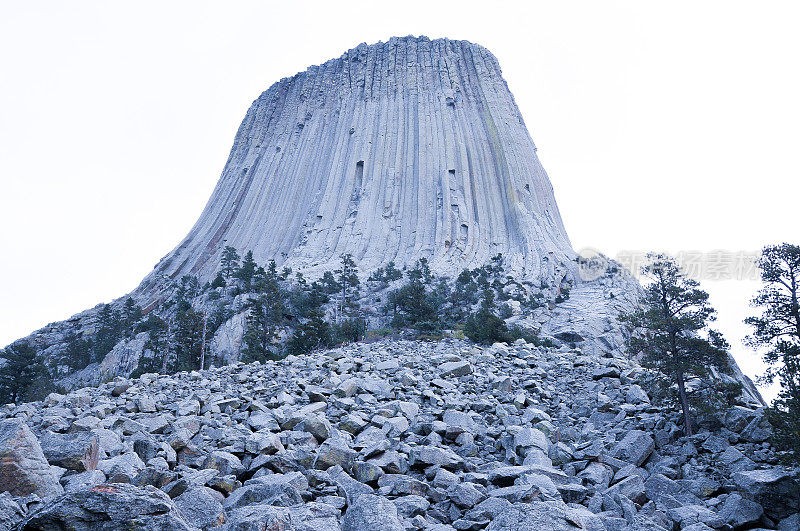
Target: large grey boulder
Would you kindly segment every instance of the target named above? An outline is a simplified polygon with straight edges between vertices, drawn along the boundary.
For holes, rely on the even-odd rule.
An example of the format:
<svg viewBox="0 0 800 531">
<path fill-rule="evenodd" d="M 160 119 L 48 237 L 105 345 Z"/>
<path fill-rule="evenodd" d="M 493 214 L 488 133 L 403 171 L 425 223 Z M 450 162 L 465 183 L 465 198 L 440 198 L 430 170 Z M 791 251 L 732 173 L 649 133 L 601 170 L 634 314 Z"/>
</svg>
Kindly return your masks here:
<svg viewBox="0 0 800 531">
<path fill-rule="evenodd" d="M 681 530 L 693 525 L 703 524 L 713 528 L 718 528 L 723 526 L 723 520 L 719 515 L 710 509 L 702 505 L 684 505 L 667 510 L 667 515 Z"/>
<path fill-rule="evenodd" d="M 80 472 L 97 468 L 99 457 L 99 441 L 96 435 L 90 432 L 80 432 L 64 434 L 48 431 L 43 434 L 40 440 L 43 452 L 49 463 L 64 468 Z"/>
<path fill-rule="evenodd" d="M 740 494 L 735 493 L 728 496 L 719 512 L 719 515 L 725 523 L 735 528 L 758 522 L 764 512 L 761 505 L 751 500 L 745 499 Z"/>
<path fill-rule="evenodd" d="M 450 434 L 457 435 L 464 432 L 475 434 L 479 432 L 480 428 L 476 422 L 468 413 L 455 410 L 447 410 L 443 415 L 443 421 L 447 426 L 447 432 Z"/>
<path fill-rule="evenodd" d="M 339 510 L 324 503 L 311 502 L 306 504 L 290 507 L 280 507 L 265 505 L 258 505 L 243 507 L 230 511 L 227 522 L 219 527 L 214 528 L 215 531 L 342 531 L 338 522 Z"/>
<path fill-rule="evenodd" d="M 732 474 L 738 472 L 754 469 L 756 466 L 754 462 L 749 458 L 745 456 L 742 452 L 733 446 L 729 446 L 717 457 L 717 461 L 727 472 Z"/>
<path fill-rule="evenodd" d="M 563 503 L 555 502 L 534 502 L 525 504 L 516 504 L 502 511 L 494 518 L 485 531 L 527 531 L 536 530 L 559 531 L 573 531 L 577 528 L 568 521 L 566 507 Z"/>
<path fill-rule="evenodd" d="M 459 361 L 454 361 L 442 363 L 439 367 L 439 373 L 442 378 L 448 378 L 464 376 L 472 373 L 473 369 L 471 365 L 468 361 L 463 360 Z"/>
<path fill-rule="evenodd" d="M 700 503 L 700 500 L 683 492 L 681 485 L 677 482 L 659 473 L 656 473 L 649 477 L 644 483 L 646 497 L 655 502 L 658 508 L 663 509 L 674 507 L 684 503 L 689 504 Z"/>
<path fill-rule="evenodd" d="M 342 523 L 342 531 L 405 531 L 405 527 L 399 517 L 395 504 L 382 497 L 367 494 L 356 497 L 349 505 Z"/>
<path fill-rule="evenodd" d="M 8 492 L 2 492 L 0 495 L 0 529 L 12 529 L 16 524 L 24 519 L 24 512 L 18 503 L 17 504 Z"/>
<path fill-rule="evenodd" d="M 641 476 L 637 474 L 633 474 L 616 483 L 604 491 L 604 494 L 610 496 L 619 495 L 624 496 L 632 501 L 639 503 L 643 503 L 645 500 L 645 486 Z"/>
<path fill-rule="evenodd" d="M 100 484 L 106 483 L 106 476 L 101 470 L 92 470 L 66 476 L 63 480 L 63 484 L 65 492 L 73 492 L 87 489 Z"/>
<path fill-rule="evenodd" d="M 468 482 L 452 485 L 447 492 L 448 498 L 454 502 L 458 506 L 468 509 L 470 509 L 486 499 L 486 495 L 473 484 Z"/>
<path fill-rule="evenodd" d="M 772 428 L 764 415 L 754 417 L 747 426 L 740 433 L 741 437 L 746 441 L 760 443 L 768 440 L 772 433 Z"/>
<path fill-rule="evenodd" d="M 764 470 L 754 470 L 735 473 L 733 479 L 743 496 L 757 502 L 763 507 L 766 514 L 775 519 L 785 518 L 800 510 L 800 486 L 788 473 L 779 469 L 768 469 Z"/>
<path fill-rule="evenodd" d="M 647 459 L 654 449 L 655 445 L 654 440 L 648 433 L 637 430 L 632 430 L 625 435 L 612 449 L 611 454 L 614 457 L 633 464 L 638 467 Z"/>
<path fill-rule="evenodd" d="M 790 516 L 779 521 L 776 528 L 780 531 L 795 531 L 800 529 L 800 513 L 795 513 L 794 515 Z"/>
<path fill-rule="evenodd" d="M 222 524 L 225 520 L 225 514 L 222 505 L 217 498 L 212 490 L 207 487 L 197 485 L 193 485 L 173 500 L 175 504 L 184 516 L 186 520 L 189 524 L 203 529 Z"/>
<path fill-rule="evenodd" d="M 350 471 L 356 458 L 356 452 L 349 448 L 344 441 L 329 439 L 322 443 L 319 448 L 317 454 L 314 464 L 314 468 L 325 470 L 334 466 L 340 466 L 345 470 Z"/>
<path fill-rule="evenodd" d="M 348 475 L 340 466 L 335 466 L 328 469 L 327 473 L 338 490 L 339 495 L 344 496 L 349 504 L 359 496 L 366 494 L 373 494 L 374 490 L 369 486 L 356 480 Z"/>
<path fill-rule="evenodd" d="M 104 459 L 98 464 L 97 468 L 105 474 L 109 482 L 118 483 L 129 483 L 145 468 L 145 464 L 137 454 L 133 452 L 125 452 L 109 459 Z"/>
<path fill-rule="evenodd" d="M 465 513 L 465 518 L 473 521 L 487 523 L 512 506 L 512 505 L 509 501 L 502 498 L 489 497 Z"/>
<path fill-rule="evenodd" d="M 14 496 L 25 496 L 31 494 L 37 494 L 41 499 L 62 494 L 63 490 L 53 470 L 49 465 L 35 436 L 24 422 L 19 419 L 13 418 L 0 421 L 0 492 L 8 492 Z"/>
<path fill-rule="evenodd" d="M 537 448 L 548 454 L 550 447 L 550 443 L 545 434 L 538 429 L 530 427 L 525 427 L 518 431 L 514 436 L 514 444 L 517 449 L 526 449 L 532 447 Z"/>
<path fill-rule="evenodd" d="M 431 465 L 440 466 L 446 469 L 455 469 L 459 467 L 463 464 L 463 459 L 452 451 L 448 449 L 431 446 L 419 446 L 411 449 L 409 457 L 409 464 L 413 466 L 417 465 L 424 466 L 429 466 Z"/>
<path fill-rule="evenodd" d="M 184 520 L 183 516 L 166 494 L 152 486 L 138 487 L 126 484 L 100 485 L 76 492 L 67 493 L 55 499 L 27 519 L 22 527 L 22 531 L 46 530 L 101 531 L 136 530 L 147 531 L 189 531 L 194 529 Z"/>
<path fill-rule="evenodd" d="M 301 473 L 297 472 L 286 474 L 270 474 L 248 480 L 243 486 L 235 490 L 224 502 L 225 508 L 236 508 L 244 506 L 257 504 L 283 506 L 285 507 L 299 504 L 303 502 L 301 491 L 308 489 L 308 483 Z"/>
</svg>

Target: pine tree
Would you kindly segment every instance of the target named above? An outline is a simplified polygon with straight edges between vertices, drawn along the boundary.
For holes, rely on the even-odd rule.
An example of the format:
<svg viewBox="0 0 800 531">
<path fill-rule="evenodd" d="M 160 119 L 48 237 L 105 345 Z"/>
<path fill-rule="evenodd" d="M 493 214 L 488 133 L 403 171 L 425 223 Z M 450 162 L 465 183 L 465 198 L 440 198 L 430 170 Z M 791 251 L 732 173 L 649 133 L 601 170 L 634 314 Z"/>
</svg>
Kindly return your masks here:
<svg viewBox="0 0 800 531">
<path fill-rule="evenodd" d="M 175 295 L 175 300 L 191 300 L 198 296 L 200 292 L 200 285 L 197 277 L 190 275 L 185 275 L 181 277 L 178 288 Z"/>
<path fill-rule="evenodd" d="M 465 322 L 464 333 L 471 340 L 477 343 L 486 344 L 491 344 L 495 342 L 511 342 L 512 340 L 504 320 L 498 317 L 495 313 L 495 303 L 494 290 L 486 286 L 483 293 L 481 304 L 477 312 L 470 314 Z"/>
<path fill-rule="evenodd" d="M 723 373 L 729 373 L 727 344 L 719 333 L 709 329 L 709 322 L 714 320 L 715 311 L 708 302 L 708 294 L 699 288 L 698 282 L 685 276 L 673 258 L 664 255 L 650 254 L 641 272 L 651 282 L 646 286 L 643 308 L 621 318 L 631 325 L 635 332 L 628 341 L 628 349 L 632 355 L 642 355 L 641 364 L 654 370 L 655 380 L 668 399 L 677 399 L 682 411 L 686 435 L 690 437 L 693 433 L 692 413 L 686 383 L 689 378 L 708 378 L 713 369 Z M 709 381 L 705 384 L 707 389 L 714 384 Z"/>
<path fill-rule="evenodd" d="M 394 261 L 390 261 L 385 267 L 381 267 L 372 273 L 368 279 L 370 281 L 379 283 L 384 286 L 390 282 L 402 278 L 403 274 L 400 270 L 396 268 Z"/>
<path fill-rule="evenodd" d="M 90 364 L 92 359 L 92 344 L 91 340 L 79 338 L 76 332 L 72 329 L 66 339 L 66 348 L 64 353 L 64 357 L 67 365 L 72 371 L 81 370 Z"/>
<path fill-rule="evenodd" d="M 0 399 L 0 403 L 10 403 L 24 401 L 34 401 L 43 399 L 47 394 L 55 390 L 51 375 L 42 358 L 37 352 L 35 348 L 26 341 L 19 341 L 0 352 Z"/>
<path fill-rule="evenodd" d="M 393 321 L 394 325 L 398 327 L 405 326 L 410 326 L 421 330 L 432 331 L 438 328 L 437 307 L 433 298 L 428 292 L 425 286 L 432 282 L 432 277 L 426 260 L 424 258 L 417 261 L 414 267 L 406 272 L 407 282 L 401 287 L 390 294 L 390 302 L 395 312 L 400 311 Z"/>
<path fill-rule="evenodd" d="M 220 264 L 222 273 L 225 279 L 230 279 L 238 267 L 238 260 L 241 258 L 235 248 L 227 245 L 223 250 Z"/>
<path fill-rule="evenodd" d="M 216 276 L 211 284 L 211 288 L 214 289 L 222 287 L 223 289 L 226 285 L 226 281 L 221 272 L 216 274 Z"/>
<path fill-rule="evenodd" d="M 250 290 L 251 283 L 256 273 L 258 267 L 255 261 L 254 262 L 252 251 L 248 250 L 240 266 L 235 273 L 236 277 L 244 282 L 246 289 Z"/>
<path fill-rule="evenodd" d="M 286 291 L 281 287 L 280 278 L 277 272 L 275 261 L 272 259 L 268 265 L 264 279 L 264 285 L 263 296 L 260 300 L 266 319 L 272 323 L 276 327 L 283 325 L 286 317 L 287 311 L 286 305 L 287 295 Z"/>
<path fill-rule="evenodd" d="M 123 306 L 122 317 L 123 327 L 128 331 L 132 331 L 134 326 L 142 319 L 142 309 L 131 297 L 127 297 Z"/>
<path fill-rule="evenodd" d="M 277 327 L 274 322 L 270 320 L 267 314 L 265 297 L 262 296 L 251 308 L 247 315 L 247 319 L 245 331 L 243 338 L 243 347 L 241 353 L 242 360 L 246 362 L 259 361 L 263 361 L 270 358 L 275 357 L 275 341 L 278 337 L 277 331 Z"/>
<path fill-rule="evenodd" d="M 764 286 L 752 300 L 753 306 L 761 309 L 761 315 L 747 318 L 744 322 L 754 328 L 747 341 L 757 349 L 764 349 L 764 359 L 770 367 L 764 379 L 768 382 L 778 380 L 781 385 L 780 393 L 767 412 L 774 429 L 773 442 L 779 449 L 788 450 L 795 459 L 800 460 L 800 246 L 784 243 L 780 245 L 768 246 L 763 249 L 759 265 Z"/>
<path fill-rule="evenodd" d="M 477 283 L 474 278 L 474 272 L 465 268 L 457 277 L 454 286 L 451 296 L 452 305 L 456 314 L 460 314 L 460 317 L 465 317 L 469 312 L 469 308 L 480 300 L 479 288 Z"/>
<path fill-rule="evenodd" d="M 319 282 L 323 289 L 326 294 L 329 295 L 335 294 L 341 290 L 341 286 L 336 280 L 332 272 L 330 271 L 325 271 L 322 277 Z"/>
<path fill-rule="evenodd" d="M 204 320 L 203 315 L 192 308 L 191 304 L 182 299 L 178 304 L 175 320 L 173 347 L 175 356 L 175 371 L 189 371 L 199 369 L 202 351 L 203 325 Z"/>
<path fill-rule="evenodd" d="M 260 295 L 251 305 L 247 318 L 247 323 L 243 340 L 242 358 L 246 361 L 262 360 L 277 357 L 277 348 L 276 341 L 279 337 L 278 330 L 285 324 L 287 312 L 286 303 L 288 295 L 281 285 L 275 261 L 271 259 L 266 270 L 260 269 L 255 276 L 255 289 Z"/>
<path fill-rule="evenodd" d="M 359 281 L 357 267 L 350 253 L 341 255 L 341 268 L 337 270 L 338 276 L 337 282 L 340 287 L 339 300 L 339 320 L 357 318 L 360 309 L 357 301 L 359 296 Z"/>
<path fill-rule="evenodd" d="M 104 356 L 110 352 L 117 343 L 121 337 L 124 329 L 122 320 L 118 312 L 112 308 L 110 304 L 104 304 L 98 313 L 97 318 L 97 330 L 93 343 L 94 349 L 92 362 L 96 362 L 102 360 Z"/>
<path fill-rule="evenodd" d="M 396 266 L 394 261 L 390 261 L 387 265 L 385 269 L 384 278 L 387 282 L 391 282 L 402 278 L 402 273 Z"/>
<path fill-rule="evenodd" d="M 299 317 L 304 318 L 308 318 L 311 311 L 319 309 L 326 303 L 329 302 L 329 297 L 318 282 L 314 281 L 310 285 L 306 283 L 298 285 L 293 292 L 292 303 Z"/>
<path fill-rule="evenodd" d="M 301 354 L 310 352 L 318 348 L 330 346 L 332 339 L 330 324 L 325 320 L 323 310 L 316 308 L 308 311 L 306 320 L 297 327 L 287 346 L 289 353 L 294 354 Z"/>
<path fill-rule="evenodd" d="M 145 352 L 149 351 L 152 355 L 140 358 L 137 367 L 131 375 L 131 378 L 136 378 L 146 373 L 150 373 L 173 372 L 175 366 L 168 366 L 169 362 L 172 357 L 170 352 L 172 344 L 171 338 L 168 335 L 168 323 L 151 311 L 146 320 L 138 324 L 136 328 L 136 333 L 148 332 L 148 339 L 145 343 L 144 348 Z"/>
</svg>

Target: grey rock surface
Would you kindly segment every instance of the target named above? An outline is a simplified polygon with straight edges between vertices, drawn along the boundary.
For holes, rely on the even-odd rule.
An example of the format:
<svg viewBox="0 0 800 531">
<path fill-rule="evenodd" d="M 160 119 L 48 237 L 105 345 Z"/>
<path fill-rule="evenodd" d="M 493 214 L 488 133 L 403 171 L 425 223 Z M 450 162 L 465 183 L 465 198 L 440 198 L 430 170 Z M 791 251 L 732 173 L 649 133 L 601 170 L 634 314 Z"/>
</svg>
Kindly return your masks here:
<svg viewBox="0 0 800 531">
<path fill-rule="evenodd" d="M 136 293 L 147 294 L 166 277 L 175 278 L 191 273 L 204 282 L 214 275 L 224 245 L 251 251 L 259 264 L 274 259 L 313 278 L 315 272 L 335 268 L 342 253 L 351 253 L 365 272 L 394 261 L 400 267 L 426 256 L 435 272 L 457 275 L 463 268 L 481 266 L 497 253 L 503 253 L 514 272 L 530 279 L 552 279 L 563 274 L 574 255 L 562 223 L 549 180 L 538 159 L 536 149 L 494 56 L 481 46 L 464 41 L 403 37 L 371 45 L 362 44 L 341 56 L 275 83 L 252 104 L 239 129 L 225 169 L 206 207 L 187 237 L 157 265 Z"/>
<path fill-rule="evenodd" d="M 65 434 L 48 431 L 40 439 L 43 453 L 50 464 L 80 472 L 97 468 L 99 457 L 99 438 L 91 432 L 80 432 Z"/>
<path fill-rule="evenodd" d="M 399 518 L 395 504 L 381 497 L 369 494 L 356 497 L 345 514 L 342 525 L 342 531 L 404 531 L 405 528 Z"/>
<path fill-rule="evenodd" d="M 797 471 L 777 466 L 777 456 L 767 442 L 753 442 L 743 437 L 757 419 L 760 427 L 762 410 L 739 405 L 719 420 L 723 427 L 682 438 L 679 411 L 641 399 L 640 365 L 621 355 L 596 355 L 569 348 L 538 346 L 522 342 L 481 347 L 459 340 L 445 339 L 435 342 L 389 340 L 345 346 L 305 356 L 170 375 L 151 374 L 50 396 L 43 402 L 0 407 L 0 426 L 12 426 L 2 433 L 25 433 L 24 444 L 36 449 L 37 437 L 66 456 L 48 465 L 42 455 L 15 468 L 23 477 L 44 475 L 58 494 L 64 484 L 67 494 L 42 501 L 30 490 L 13 490 L 0 499 L 4 519 L 90 528 L 131 518 L 142 530 L 154 525 L 135 518 L 133 509 L 149 514 L 168 529 L 312 529 L 316 530 L 365 529 L 374 521 L 379 529 L 551 529 L 648 529 L 749 527 L 784 521 L 788 527 L 798 510 Z M 81 470 L 87 443 L 64 449 L 71 440 L 97 442 L 98 460 L 96 470 Z M 458 359 L 472 370 L 442 378 L 441 365 Z"/>
<path fill-rule="evenodd" d="M 12 418 L 0 420 L 0 492 L 6 492 L 15 496 L 26 496 L 30 494 L 35 494 L 41 498 L 45 498 L 61 494 L 63 490 L 54 471 L 49 465 L 42 451 L 39 441 L 24 422 L 19 419 Z M 9 514 L 13 514 L 13 510 L 9 508 Z"/>
<path fill-rule="evenodd" d="M 195 529 L 186 523 L 181 514 L 167 495 L 161 491 L 150 486 L 141 488 L 126 484 L 100 485 L 85 490 L 64 494 L 26 519 L 22 530 L 33 530 L 68 529 L 76 531 L 118 531 L 122 529 L 149 531 L 188 531 Z"/>
<path fill-rule="evenodd" d="M 12 498 L 8 492 L 0 493 L 0 529 L 12 529 L 15 525 L 23 520 L 25 514 L 23 510 Z"/>
<path fill-rule="evenodd" d="M 195 527 L 203 529 L 220 525 L 225 522 L 225 514 L 223 507 L 218 498 L 216 491 L 204 486 L 194 485 L 175 498 L 174 503 L 189 524 Z"/>
<path fill-rule="evenodd" d="M 486 527 L 487 531 L 521 531 L 538 529 L 551 531 L 570 531 L 576 528 L 566 518 L 566 506 L 562 504 L 542 502 L 532 502 L 534 503 L 514 505 L 502 511 L 494 517 L 488 527 Z"/>
<path fill-rule="evenodd" d="M 767 514 L 775 518 L 782 519 L 800 510 L 800 486 L 794 478 L 785 471 L 777 469 L 765 469 L 739 472 L 734 474 L 733 479 L 744 496 L 761 504 Z"/>
</svg>

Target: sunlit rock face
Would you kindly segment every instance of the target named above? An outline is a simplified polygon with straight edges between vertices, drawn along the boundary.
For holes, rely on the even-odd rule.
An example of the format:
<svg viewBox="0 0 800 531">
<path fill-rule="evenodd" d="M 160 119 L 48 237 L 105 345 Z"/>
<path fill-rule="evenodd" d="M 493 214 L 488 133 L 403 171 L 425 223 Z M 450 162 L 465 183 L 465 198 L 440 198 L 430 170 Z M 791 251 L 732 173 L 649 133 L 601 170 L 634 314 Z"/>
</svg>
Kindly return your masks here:
<svg viewBox="0 0 800 531">
<path fill-rule="evenodd" d="M 554 198 L 552 187 L 496 58 L 481 46 L 464 41 L 407 37 L 371 45 L 362 44 L 337 58 L 275 83 L 252 104 L 239 128 L 227 164 L 204 211 L 186 238 L 157 265 L 138 290 L 141 295 L 155 288 L 165 279 L 190 274 L 207 281 L 217 270 L 222 249 L 228 244 L 242 253 L 250 249 L 259 264 L 271 259 L 312 276 L 326 269 L 333 269 L 343 253 L 351 253 L 363 273 L 394 260 L 398 267 L 426 257 L 436 273 L 452 276 L 466 267 L 481 266 L 501 252 L 510 271 L 529 279 L 553 280 L 574 256 Z"/>
</svg>

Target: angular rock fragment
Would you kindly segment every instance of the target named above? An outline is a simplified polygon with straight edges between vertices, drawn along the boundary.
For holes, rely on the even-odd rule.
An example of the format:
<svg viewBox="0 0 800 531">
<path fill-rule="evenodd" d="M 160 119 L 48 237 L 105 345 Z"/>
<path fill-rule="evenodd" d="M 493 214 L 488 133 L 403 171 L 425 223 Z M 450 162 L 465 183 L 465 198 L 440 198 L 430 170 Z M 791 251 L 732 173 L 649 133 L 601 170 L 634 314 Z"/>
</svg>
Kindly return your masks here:
<svg viewBox="0 0 800 531">
<path fill-rule="evenodd" d="M 445 378 L 458 377 L 465 376 L 472 373 L 473 369 L 470 363 L 465 360 L 458 361 L 446 362 L 439 366 L 439 373 L 440 377 Z"/>
<path fill-rule="evenodd" d="M 174 503 L 183 515 L 188 524 L 203 529 L 220 525 L 225 522 L 225 515 L 223 507 L 218 498 L 211 489 L 203 486 L 192 486 L 179 496 L 174 499 Z"/>
<path fill-rule="evenodd" d="M 768 516 L 777 519 L 785 518 L 800 510 L 800 486 L 787 472 L 777 469 L 767 469 L 738 472 L 733 475 L 733 479 L 743 496 L 760 504 Z"/>
<path fill-rule="evenodd" d="M 562 531 L 572 531 L 576 528 L 567 520 L 567 507 L 563 503 L 555 502 L 539 502 L 535 502 L 511 506 L 497 514 L 486 529 L 488 531 L 510 531 L 533 530 Z"/>
<path fill-rule="evenodd" d="M 390 501 L 382 497 L 366 494 L 357 497 L 348 507 L 342 523 L 342 531 L 405 531 L 405 527 L 399 518 L 396 506 Z"/>
<path fill-rule="evenodd" d="M 625 435 L 622 440 L 615 445 L 611 452 L 612 456 L 631 463 L 638 467 L 641 466 L 655 448 L 654 440 L 649 434 L 639 430 L 632 430 Z"/>
<path fill-rule="evenodd" d="M 225 509 L 233 509 L 255 504 L 287 507 L 302 503 L 301 491 L 308 489 L 307 480 L 298 472 L 293 472 L 289 474 L 271 474 L 251 479 L 245 482 L 243 486 L 233 491 L 231 495 L 224 500 Z"/>
<path fill-rule="evenodd" d="M 185 520 L 181 513 L 166 494 L 152 486 L 140 487 L 124 484 L 107 484 L 61 495 L 26 519 L 22 529 L 68 529 L 78 531 L 117 531 L 123 529 L 189 531 L 193 529 Z"/>
<path fill-rule="evenodd" d="M 37 494 L 41 499 L 62 494 L 63 490 L 54 472 L 49 465 L 36 438 L 25 423 L 19 419 L 12 418 L 0 420 L 0 492 L 8 492 L 14 496 L 25 496 L 31 494 Z"/>
<path fill-rule="evenodd" d="M 92 470 L 97 468 L 99 457 L 99 441 L 97 436 L 90 432 L 79 432 L 68 434 L 56 433 L 48 431 L 40 439 L 42 450 L 49 463 L 71 470 L 79 471 Z"/>
</svg>

